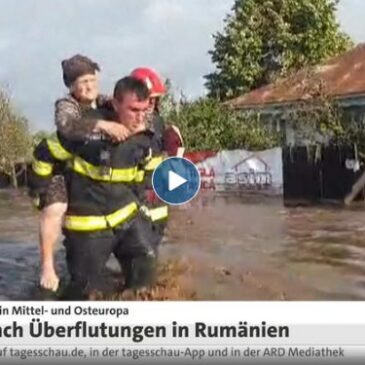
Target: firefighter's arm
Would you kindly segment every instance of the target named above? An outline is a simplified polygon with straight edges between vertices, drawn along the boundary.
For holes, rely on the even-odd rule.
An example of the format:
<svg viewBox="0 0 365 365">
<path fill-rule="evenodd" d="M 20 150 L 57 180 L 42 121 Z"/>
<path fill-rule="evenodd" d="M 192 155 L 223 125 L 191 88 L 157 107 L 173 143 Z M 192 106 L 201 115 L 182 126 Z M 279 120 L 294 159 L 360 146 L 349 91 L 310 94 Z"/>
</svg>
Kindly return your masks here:
<svg viewBox="0 0 365 365">
<path fill-rule="evenodd" d="M 145 150 L 145 155 L 143 160 L 140 164 L 140 169 L 144 171 L 145 174 L 152 173 L 163 160 L 170 156 L 184 157 L 183 156 L 185 149 L 183 146 L 183 140 L 181 134 L 179 130 L 176 126 L 170 126 L 163 129 L 162 142 L 163 151 L 158 153 L 152 151 L 150 147 Z"/>
<path fill-rule="evenodd" d="M 154 192 L 151 185 L 151 181 L 153 172 L 156 168 L 164 159 L 168 157 L 165 153 L 158 153 L 160 154 L 153 153 L 151 148 L 148 148 L 147 152 L 139 165 L 137 176 L 136 183 L 141 186 L 139 189 L 140 196 L 143 196 L 142 200 L 149 203 L 153 203 L 158 201 L 157 197 Z M 150 183 L 145 184 L 144 181 L 150 181 Z"/>
<path fill-rule="evenodd" d="M 166 157 L 165 154 L 161 153 L 157 154 L 156 153 L 152 153 L 151 148 L 150 151 L 149 155 L 146 156 L 142 164 L 141 165 L 142 169 L 147 173 L 153 173 L 153 172 L 157 167 L 165 158 Z"/>
<path fill-rule="evenodd" d="M 165 127 L 162 138 L 163 148 L 166 152 L 168 156 L 172 156 L 183 157 L 183 155 L 185 151 L 183 139 L 180 131 L 178 127 L 171 125 L 172 126 Z"/>
</svg>

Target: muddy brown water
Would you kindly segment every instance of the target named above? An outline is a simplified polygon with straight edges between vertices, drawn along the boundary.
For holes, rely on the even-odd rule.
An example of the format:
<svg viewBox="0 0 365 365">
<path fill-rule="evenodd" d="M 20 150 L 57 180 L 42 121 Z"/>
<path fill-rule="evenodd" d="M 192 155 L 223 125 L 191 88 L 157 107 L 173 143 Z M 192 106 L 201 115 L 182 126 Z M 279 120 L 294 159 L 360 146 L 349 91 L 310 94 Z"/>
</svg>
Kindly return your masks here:
<svg viewBox="0 0 365 365">
<path fill-rule="evenodd" d="M 181 280 L 183 286 L 195 291 L 197 299 L 208 300 L 365 300 L 365 208 L 350 209 L 323 207 L 285 208 L 280 198 L 270 198 L 219 196 L 206 193 L 186 206 L 172 209 L 166 241 L 161 248 L 161 261 L 169 258 L 181 260 L 187 264 L 187 269 Z M 37 232 L 37 216 L 24 192 L 0 191 L 0 300 L 34 300 L 33 291 L 37 282 L 39 266 Z M 61 243 L 57 251 L 57 263 L 59 271 L 64 275 L 64 253 Z"/>
</svg>

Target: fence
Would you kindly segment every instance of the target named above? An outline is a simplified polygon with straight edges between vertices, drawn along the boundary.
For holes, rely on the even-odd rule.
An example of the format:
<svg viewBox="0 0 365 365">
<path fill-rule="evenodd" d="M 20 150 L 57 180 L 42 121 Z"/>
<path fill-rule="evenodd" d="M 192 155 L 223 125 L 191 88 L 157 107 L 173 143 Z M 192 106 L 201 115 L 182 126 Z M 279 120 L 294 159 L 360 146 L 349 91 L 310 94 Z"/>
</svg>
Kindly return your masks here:
<svg viewBox="0 0 365 365">
<path fill-rule="evenodd" d="M 354 146 L 324 146 L 318 147 L 314 146 L 302 147 L 297 146 L 295 147 L 286 147 L 282 149 L 283 172 L 283 185 L 284 201 L 287 203 L 304 203 L 324 201 L 342 201 L 362 172 L 363 168 L 358 161 L 356 151 Z M 364 191 L 361 191 L 356 200 L 364 199 Z"/>
</svg>

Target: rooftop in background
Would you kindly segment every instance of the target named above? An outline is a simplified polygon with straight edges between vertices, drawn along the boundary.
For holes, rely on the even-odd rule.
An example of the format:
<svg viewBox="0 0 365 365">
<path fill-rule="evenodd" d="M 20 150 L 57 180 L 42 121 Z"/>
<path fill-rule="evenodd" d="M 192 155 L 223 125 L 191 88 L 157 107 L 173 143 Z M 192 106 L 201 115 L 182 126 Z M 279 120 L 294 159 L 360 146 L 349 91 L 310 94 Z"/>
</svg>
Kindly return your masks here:
<svg viewBox="0 0 365 365">
<path fill-rule="evenodd" d="M 362 43 L 344 54 L 331 59 L 321 65 L 316 66 L 312 69 L 313 75 L 316 79 L 322 80 L 326 86 L 327 93 L 332 96 L 340 99 L 344 98 L 361 96 L 365 96 L 365 43 Z M 241 96 L 227 101 L 226 105 L 233 107 L 235 109 L 241 109 L 263 107 L 296 101 L 303 100 L 308 96 L 306 78 L 308 74 L 307 70 L 303 69 L 290 78 L 286 78 L 279 80 L 275 83 L 267 85 L 252 91 Z"/>
</svg>

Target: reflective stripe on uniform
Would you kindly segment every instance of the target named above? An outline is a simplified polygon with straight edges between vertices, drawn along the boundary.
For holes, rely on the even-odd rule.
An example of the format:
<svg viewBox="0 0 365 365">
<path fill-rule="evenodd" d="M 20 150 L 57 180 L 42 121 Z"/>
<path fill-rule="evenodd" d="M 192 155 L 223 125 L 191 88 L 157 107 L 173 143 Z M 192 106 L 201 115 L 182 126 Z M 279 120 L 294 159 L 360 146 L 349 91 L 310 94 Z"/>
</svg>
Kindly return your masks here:
<svg viewBox="0 0 365 365">
<path fill-rule="evenodd" d="M 154 157 L 149 160 L 144 167 L 145 170 L 147 171 L 151 171 L 155 169 L 163 160 L 163 157 L 161 156 L 157 156 L 159 157 Z"/>
<path fill-rule="evenodd" d="M 168 208 L 167 206 L 163 206 L 155 208 L 149 208 L 146 206 L 142 206 L 140 209 L 144 214 L 150 218 L 152 222 L 156 222 L 156 221 L 164 219 L 168 217 Z"/>
<path fill-rule="evenodd" d="M 85 232 L 108 229 L 109 228 L 113 228 L 120 224 L 124 222 L 129 218 L 135 213 L 137 212 L 138 208 L 137 204 L 133 202 L 126 206 L 120 209 L 115 212 L 105 216 L 75 216 L 67 215 L 65 218 L 65 228 L 72 231 L 81 231 Z"/>
<path fill-rule="evenodd" d="M 149 209 L 150 217 L 153 222 L 164 219 L 168 217 L 168 207 L 166 206 L 161 206 L 161 207 Z"/>
<path fill-rule="evenodd" d="M 50 151 L 53 157 L 58 160 L 64 161 L 71 158 L 72 156 L 71 152 L 70 154 L 66 149 L 65 150 L 59 141 L 57 140 L 59 139 L 47 139 L 47 144 Z"/>
<path fill-rule="evenodd" d="M 51 174 L 53 170 L 53 165 L 50 163 L 45 162 L 37 160 L 33 160 L 32 165 L 32 170 L 38 175 L 44 177 L 51 175 Z"/>
<path fill-rule="evenodd" d="M 144 171 L 142 170 L 138 170 L 136 174 L 135 182 L 139 183 L 142 182 L 143 182 L 144 176 Z"/>
<path fill-rule="evenodd" d="M 103 166 L 96 166 L 76 156 L 71 167 L 75 172 L 88 177 L 94 180 L 108 182 L 130 182 L 134 181 L 137 175 L 137 167 L 126 168 L 124 169 L 106 168 L 106 173 L 102 173 Z"/>
</svg>

